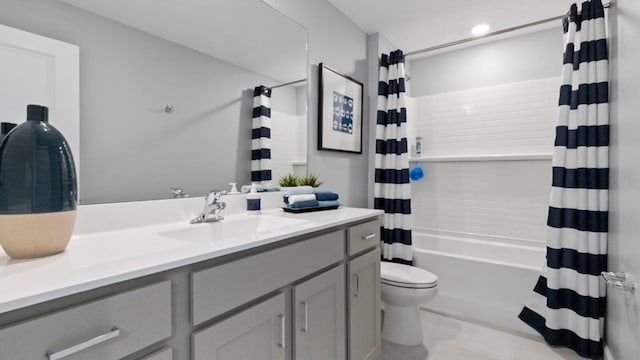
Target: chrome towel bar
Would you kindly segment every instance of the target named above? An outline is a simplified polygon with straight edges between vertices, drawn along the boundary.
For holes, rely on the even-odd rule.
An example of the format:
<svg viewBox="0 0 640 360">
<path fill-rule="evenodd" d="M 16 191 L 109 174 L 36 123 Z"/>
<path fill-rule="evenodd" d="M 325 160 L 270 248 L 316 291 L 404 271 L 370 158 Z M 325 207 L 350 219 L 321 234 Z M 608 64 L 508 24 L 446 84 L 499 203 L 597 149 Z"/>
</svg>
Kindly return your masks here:
<svg viewBox="0 0 640 360">
<path fill-rule="evenodd" d="M 627 280 L 627 275 L 623 272 L 602 272 L 601 276 L 607 285 L 626 292 L 635 293 L 635 282 Z"/>
</svg>

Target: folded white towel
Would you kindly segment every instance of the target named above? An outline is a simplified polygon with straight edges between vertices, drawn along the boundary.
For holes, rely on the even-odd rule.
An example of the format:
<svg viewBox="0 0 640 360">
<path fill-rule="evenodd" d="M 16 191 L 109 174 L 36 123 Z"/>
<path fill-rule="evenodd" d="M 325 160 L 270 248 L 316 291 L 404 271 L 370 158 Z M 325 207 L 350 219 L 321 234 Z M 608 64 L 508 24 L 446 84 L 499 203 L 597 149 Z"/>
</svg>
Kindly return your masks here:
<svg viewBox="0 0 640 360">
<path fill-rule="evenodd" d="M 310 186 L 299 186 L 297 187 L 283 188 L 284 192 L 284 196 L 288 197 L 294 195 L 309 194 L 313 194 L 314 192 L 314 188 Z"/>
<path fill-rule="evenodd" d="M 316 198 L 315 194 L 301 194 L 299 195 L 292 195 L 288 197 L 288 202 L 290 205 L 303 201 L 316 200 Z"/>
</svg>

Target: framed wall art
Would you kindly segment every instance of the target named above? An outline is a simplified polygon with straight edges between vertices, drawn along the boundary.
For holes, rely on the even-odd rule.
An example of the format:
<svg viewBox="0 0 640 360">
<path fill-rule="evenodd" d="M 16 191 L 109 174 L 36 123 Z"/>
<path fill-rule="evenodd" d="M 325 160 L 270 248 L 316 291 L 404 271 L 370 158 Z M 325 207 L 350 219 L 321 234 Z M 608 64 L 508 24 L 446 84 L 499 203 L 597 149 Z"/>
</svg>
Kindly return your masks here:
<svg viewBox="0 0 640 360">
<path fill-rule="evenodd" d="M 320 62 L 319 72 L 318 150 L 330 150 L 362 154 L 362 125 L 363 103 L 363 84 L 328 67 Z"/>
</svg>

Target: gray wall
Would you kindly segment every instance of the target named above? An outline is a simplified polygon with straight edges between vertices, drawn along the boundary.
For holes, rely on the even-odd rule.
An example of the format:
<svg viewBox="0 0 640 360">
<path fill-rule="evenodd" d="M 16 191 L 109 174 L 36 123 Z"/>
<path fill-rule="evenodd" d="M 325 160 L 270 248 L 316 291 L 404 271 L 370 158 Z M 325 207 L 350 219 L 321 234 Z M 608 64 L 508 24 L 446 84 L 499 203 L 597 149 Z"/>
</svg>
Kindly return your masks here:
<svg viewBox="0 0 640 360">
<path fill-rule="evenodd" d="M 508 83 L 556 76 L 560 76 L 563 50 L 562 31 L 560 22 L 557 27 L 524 35 L 491 42 L 427 57 L 409 59 L 408 72 L 411 77 L 410 86 L 411 96 L 415 97 Z"/>
<path fill-rule="evenodd" d="M 296 103 L 296 111 L 295 115 L 306 115 L 308 110 L 307 103 L 307 89 L 306 82 L 305 84 L 301 86 L 297 86 L 295 89 Z"/>
<path fill-rule="evenodd" d="M 80 91 L 81 177 L 80 190 L 82 203 L 96 203 L 153 199 L 169 197 L 168 186 L 182 186 L 194 197 L 216 187 L 226 187 L 228 182 L 248 183 L 250 179 L 250 141 L 252 92 L 248 90 L 259 84 L 273 85 L 275 81 L 211 57 L 56 1 L 40 0 L 2 0 L 0 23 L 77 45 L 80 49 Z M 278 94 L 288 94 L 272 101 L 274 107 L 292 114 L 296 111 L 295 89 L 278 88 Z M 170 116 L 163 113 L 166 103 L 173 103 L 177 111 Z"/>
<path fill-rule="evenodd" d="M 309 172 L 319 175 L 324 182 L 324 186 L 340 193 L 342 203 L 351 206 L 367 206 L 368 178 L 367 178 L 369 142 L 368 136 L 370 119 L 366 117 L 368 106 L 366 94 L 367 80 L 366 47 L 366 34 L 326 0 L 263 0 L 308 29 L 309 35 L 308 53 L 310 66 L 309 83 L 309 151 L 308 156 Z M 318 65 L 321 61 L 331 67 L 364 83 L 363 136 L 363 155 L 317 150 L 318 77 Z"/>
<path fill-rule="evenodd" d="M 638 239 L 640 232 L 640 208 L 638 204 L 640 200 L 640 164 L 637 157 L 640 152 L 640 122 L 638 114 L 638 84 L 640 84 L 640 71 L 638 67 L 640 59 L 640 4 L 637 0 L 616 0 L 611 8 L 609 19 L 610 28 L 611 84 L 611 128 L 610 165 L 611 173 L 610 186 L 609 271 L 626 271 L 630 279 L 640 285 L 640 243 Z M 613 355 L 613 360 L 640 359 L 640 290 L 633 294 L 623 293 L 610 287 L 608 292 L 606 330 L 606 341 Z"/>
</svg>

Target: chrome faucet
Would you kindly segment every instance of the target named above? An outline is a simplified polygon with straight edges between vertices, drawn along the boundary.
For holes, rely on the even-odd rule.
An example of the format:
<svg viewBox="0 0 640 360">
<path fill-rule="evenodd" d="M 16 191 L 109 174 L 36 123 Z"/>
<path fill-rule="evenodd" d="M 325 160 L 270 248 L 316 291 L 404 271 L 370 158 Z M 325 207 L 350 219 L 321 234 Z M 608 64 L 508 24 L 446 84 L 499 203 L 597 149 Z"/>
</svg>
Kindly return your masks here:
<svg viewBox="0 0 640 360">
<path fill-rule="evenodd" d="M 173 198 L 185 198 L 189 197 L 189 195 L 185 193 L 183 189 L 182 188 L 172 187 L 170 189 L 173 195 Z"/>
<path fill-rule="evenodd" d="M 191 220 L 191 224 L 205 223 L 210 222 L 214 222 L 219 221 L 224 219 L 224 217 L 220 215 L 220 212 L 226 208 L 226 203 L 219 200 L 221 196 L 227 193 L 227 191 L 218 191 L 214 190 L 209 192 L 204 198 L 204 207 L 201 213 L 195 218 Z M 211 201 L 209 200 L 211 197 Z"/>
</svg>

